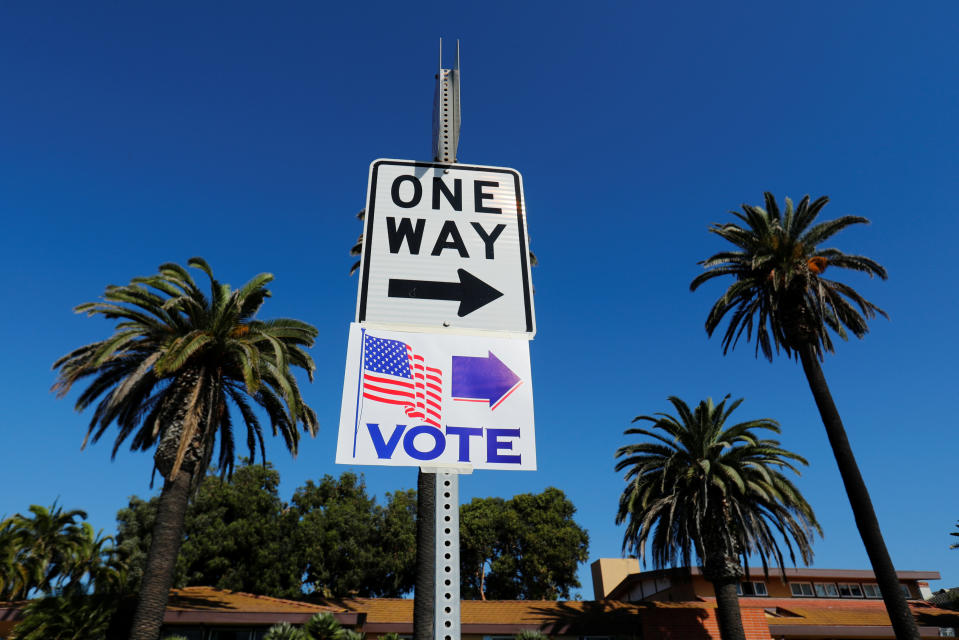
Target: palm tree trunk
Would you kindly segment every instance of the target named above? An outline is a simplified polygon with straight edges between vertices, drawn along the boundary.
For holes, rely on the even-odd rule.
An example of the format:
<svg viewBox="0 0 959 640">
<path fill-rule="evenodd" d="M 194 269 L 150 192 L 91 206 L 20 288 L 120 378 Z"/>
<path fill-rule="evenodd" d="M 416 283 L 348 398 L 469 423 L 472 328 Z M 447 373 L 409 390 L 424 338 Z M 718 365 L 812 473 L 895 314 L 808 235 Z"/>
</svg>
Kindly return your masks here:
<svg viewBox="0 0 959 640">
<path fill-rule="evenodd" d="M 129 640 L 157 640 L 164 616 L 181 543 L 186 511 L 189 500 L 192 474 L 182 468 L 173 480 L 166 480 L 159 501 L 156 522 L 153 529 L 153 536 Z"/>
<path fill-rule="evenodd" d="M 718 579 L 712 583 L 716 597 L 718 625 L 722 640 L 746 640 L 737 593 L 737 585 L 738 579 Z"/>
<path fill-rule="evenodd" d="M 722 515 L 713 510 L 711 524 L 706 526 L 701 543 L 705 555 L 702 567 L 704 578 L 712 584 L 716 595 L 718 624 L 722 640 L 745 640 L 745 636 L 736 588 L 744 572 L 737 556 L 732 554 L 729 537 L 719 533 L 724 526 L 715 520 Z"/>
<path fill-rule="evenodd" d="M 416 572 L 414 594 L 413 629 L 413 640 L 433 640 L 435 603 L 435 499 L 437 474 L 419 471 L 417 485 L 417 515 L 416 519 L 417 535 Z"/>
<path fill-rule="evenodd" d="M 920 636 L 913 616 L 907 603 L 883 539 L 871 500 L 855 459 L 843 425 L 812 344 L 808 343 L 798 350 L 803 368 L 826 430 L 864 546 L 872 565 L 895 635 L 898 640 L 918 640 Z"/>
</svg>

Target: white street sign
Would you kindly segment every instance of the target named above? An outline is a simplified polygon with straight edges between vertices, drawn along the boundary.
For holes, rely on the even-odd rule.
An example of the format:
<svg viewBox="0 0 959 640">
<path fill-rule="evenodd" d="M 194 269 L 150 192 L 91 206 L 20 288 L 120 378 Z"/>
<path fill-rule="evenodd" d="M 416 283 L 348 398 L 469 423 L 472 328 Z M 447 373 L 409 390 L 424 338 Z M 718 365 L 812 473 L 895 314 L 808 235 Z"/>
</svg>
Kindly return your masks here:
<svg viewBox="0 0 959 640">
<path fill-rule="evenodd" d="M 523 339 L 465 335 L 389 331 L 351 323 L 335 463 L 371 465 L 533 470 L 536 466 L 532 392 L 528 341 Z"/>
<path fill-rule="evenodd" d="M 356 321 L 370 325 L 441 331 L 445 328 L 460 330 L 498 331 L 530 339 L 536 334 L 521 175 L 514 169 L 382 159 L 371 163 L 364 232 L 365 239 L 360 278 Z"/>
</svg>

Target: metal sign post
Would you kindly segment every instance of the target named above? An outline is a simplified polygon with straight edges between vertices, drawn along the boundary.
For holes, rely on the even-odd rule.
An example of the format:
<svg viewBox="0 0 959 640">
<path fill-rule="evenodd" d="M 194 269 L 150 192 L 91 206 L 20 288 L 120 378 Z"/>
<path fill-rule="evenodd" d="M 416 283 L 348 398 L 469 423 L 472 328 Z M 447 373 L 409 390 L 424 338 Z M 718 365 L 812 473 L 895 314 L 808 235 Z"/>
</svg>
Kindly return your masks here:
<svg viewBox="0 0 959 640">
<path fill-rule="evenodd" d="M 458 476 L 455 471 L 446 469 L 430 471 L 421 467 L 418 478 L 417 562 L 414 598 L 414 640 L 461 640 L 460 606 L 460 566 L 459 499 Z M 440 40 L 438 69 L 434 97 L 432 146 L 435 161 L 455 163 L 461 119 L 459 42 L 457 41 L 456 65 L 454 69 L 443 69 L 442 40 Z M 433 517 L 430 523 L 422 516 L 431 512 Z"/>
<path fill-rule="evenodd" d="M 459 519 L 458 472 L 451 469 L 439 469 L 433 476 L 436 488 L 435 513 L 435 542 L 434 633 L 434 640 L 459 640 L 461 631 L 460 600 L 460 542 Z"/>
<path fill-rule="evenodd" d="M 453 163 L 457 162 L 457 153 L 461 120 L 460 95 L 460 58 L 459 43 L 457 39 L 456 64 L 454 69 L 444 69 L 442 61 L 442 38 L 439 50 L 439 64 L 435 88 L 433 118 L 433 153 L 434 161 L 440 162 Z"/>
</svg>

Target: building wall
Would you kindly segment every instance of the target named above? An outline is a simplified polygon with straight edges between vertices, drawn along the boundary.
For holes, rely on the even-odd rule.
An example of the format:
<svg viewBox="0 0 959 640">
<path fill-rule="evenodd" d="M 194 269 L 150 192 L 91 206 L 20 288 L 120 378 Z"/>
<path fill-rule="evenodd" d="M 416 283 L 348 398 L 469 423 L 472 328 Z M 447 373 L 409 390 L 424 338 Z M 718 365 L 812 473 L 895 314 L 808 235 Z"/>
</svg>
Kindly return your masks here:
<svg viewBox="0 0 959 640">
<path fill-rule="evenodd" d="M 591 563 L 591 568 L 594 596 L 594 600 L 602 600 L 629 575 L 640 572 L 638 558 L 602 558 Z"/>
<path fill-rule="evenodd" d="M 667 602 L 681 602 L 693 600 L 697 599 L 697 593 L 693 584 L 686 580 L 672 583 L 668 580 L 664 579 L 660 581 L 663 588 L 650 595 L 643 598 L 637 597 L 631 599 L 631 601 L 637 602 L 641 600 Z M 710 595 L 712 591 L 710 585 Z"/>
<path fill-rule="evenodd" d="M 751 580 L 763 582 L 766 586 L 768 598 L 793 598 L 790 583 L 783 581 L 780 575 L 771 571 L 768 580 L 761 575 L 752 575 Z M 791 582 L 814 584 L 818 582 L 835 583 L 876 584 L 875 579 L 853 578 L 843 576 L 835 577 L 820 577 L 809 577 L 793 578 Z M 684 599 L 691 600 L 700 597 L 714 597 L 714 591 L 712 585 L 700 575 L 691 575 L 691 596 Z M 909 590 L 909 599 L 924 599 L 921 592 L 922 583 L 912 580 L 903 580 L 899 583 Z M 682 594 L 681 585 L 675 585 L 673 589 L 677 595 Z M 869 600 L 875 598 L 856 598 L 844 597 L 843 600 Z M 677 596 L 676 601 L 682 600 Z"/>
</svg>

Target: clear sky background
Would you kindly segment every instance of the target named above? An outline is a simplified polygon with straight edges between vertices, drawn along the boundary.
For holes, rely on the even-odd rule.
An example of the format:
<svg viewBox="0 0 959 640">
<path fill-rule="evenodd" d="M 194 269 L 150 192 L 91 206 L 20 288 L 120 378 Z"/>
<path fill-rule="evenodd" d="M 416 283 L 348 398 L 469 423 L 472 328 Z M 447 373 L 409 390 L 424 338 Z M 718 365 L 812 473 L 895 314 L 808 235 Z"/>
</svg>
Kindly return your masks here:
<svg viewBox="0 0 959 640">
<path fill-rule="evenodd" d="M 221 280 L 237 285 L 266 270 L 277 276 L 262 317 L 298 317 L 319 327 L 316 381 L 303 394 L 319 415 L 322 431 L 292 460 L 279 441 L 268 442 L 268 457 L 281 472 L 284 500 L 305 480 L 348 470 L 333 463 L 348 327 L 354 316 L 357 278 L 348 276 L 370 162 L 378 157 L 429 160 L 433 85 L 439 37 L 462 40 L 463 122 L 460 161 L 512 167 L 524 175 L 531 245 L 541 263 L 533 270 L 538 333 L 531 347 L 539 471 L 482 471 L 462 478 L 461 500 L 562 488 L 590 535 L 590 559 L 620 556 L 622 530 L 613 523 L 623 479 L 613 471 L 614 455 L 633 416 L 670 409 L 665 398 L 746 397 L 734 418 L 772 417 L 783 423 L 782 443 L 811 461 L 799 483 L 823 525 L 825 537 L 815 543 L 816 568 L 869 568 L 817 411 L 798 362 L 757 360 L 750 344 L 726 357 L 703 329 L 706 312 L 723 288 L 717 283 L 688 292 L 698 261 L 725 247 L 707 228 L 744 202 L 759 204 L 766 189 L 779 198 L 830 195 L 823 220 L 856 213 L 873 221 L 837 235 L 833 246 L 875 258 L 890 271 L 886 283 L 854 274 L 842 277 L 889 313 L 890 320 L 876 319 L 867 338 L 839 344 L 824 368 L 868 485 L 896 568 L 941 571 L 934 589 L 959 585 L 959 551 L 948 549 L 957 519 L 956 283 L 959 56 L 955 40 L 959 6 L 951 2 L 668 3 L 639 2 L 329 3 L 172 2 L 4 3 L 0 8 L 0 260 L 5 283 L 0 326 L 6 339 L 0 370 L 0 515 L 23 511 L 32 503 L 87 509 L 94 526 L 110 532 L 129 495 L 149 496 L 152 456 L 122 451 L 110 462 L 111 439 L 80 451 L 89 418 L 49 392 L 55 358 L 112 332 L 109 322 L 73 315 L 72 306 L 98 298 L 106 285 L 153 273 L 160 263 L 204 256 Z M 373 493 L 415 486 L 415 469 L 361 468 Z M 587 566 L 582 565 L 583 598 L 593 597 Z"/>
</svg>

